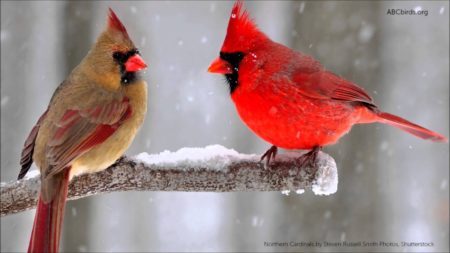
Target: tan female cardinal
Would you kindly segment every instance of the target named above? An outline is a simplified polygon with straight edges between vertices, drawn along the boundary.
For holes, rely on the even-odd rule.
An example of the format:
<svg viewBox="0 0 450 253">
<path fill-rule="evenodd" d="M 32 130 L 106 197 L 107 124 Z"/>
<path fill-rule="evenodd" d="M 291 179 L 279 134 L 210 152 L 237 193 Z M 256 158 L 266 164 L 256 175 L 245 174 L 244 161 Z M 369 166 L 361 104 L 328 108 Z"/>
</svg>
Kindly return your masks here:
<svg viewBox="0 0 450 253">
<path fill-rule="evenodd" d="M 139 52 L 129 37 L 127 31 L 114 12 L 110 8 L 107 27 L 87 55 L 56 90 L 47 109 L 32 130 L 25 143 L 21 158 L 21 169 L 19 179 L 25 175 L 34 160 L 40 170 L 41 176 L 41 191 L 28 250 L 30 252 L 57 252 L 59 248 L 59 243 L 69 180 L 76 174 L 97 172 L 106 168 L 117 160 L 130 145 L 144 119 L 147 106 L 147 83 L 136 73 L 147 66 L 141 57 Z"/>
<path fill-rule="evenodd" d="M 273 41 L 258 29 L 242 6 L 242 2 L 238 1 L 234 5 L 228 25 L 227 33 L 220 52 L 220 56 L 211 65 L 207 71 L 214 73 L 224 74 L 229 85 L 232 99 L 241 118 L 251 130 L 259 136 L 274 145 L 262 156 L 262 160 L 267 157 L 267 163 L 276 156 L 277 147 L 289 149 L 313 149 L 299 159 L 302 163 L 307 162 L 314 167 L 314 161 L 318 151 L 323 146 L 334 144 L 356 124 L 378 122 L 388 124 L 421 138 L 441 142 L 448 141 L 445 137 L 399 117 L 379 110 L 370 96 L 360 87 L 328 71 L 315 59 Z"/>
</svg>

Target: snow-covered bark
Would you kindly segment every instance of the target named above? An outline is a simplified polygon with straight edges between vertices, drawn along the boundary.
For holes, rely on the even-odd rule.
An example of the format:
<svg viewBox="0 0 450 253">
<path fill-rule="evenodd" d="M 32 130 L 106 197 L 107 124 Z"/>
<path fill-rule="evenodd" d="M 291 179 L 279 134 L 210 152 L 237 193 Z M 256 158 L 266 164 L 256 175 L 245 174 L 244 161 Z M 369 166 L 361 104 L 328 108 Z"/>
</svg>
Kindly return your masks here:
<svg viewBox="0 0 450 253">
<path fill-rule="evenodd" d="M 326 153 L 320 151 L 316 161 L 316 170 L 299 165 L 297 158 L 302 154 L 296 153 L 280 154 L 267 168 L 257 155 L 240 154 L 234 150 L 218 145 L 212 145 L 204 148 L 183 148 L 175 152 L 165 151 L 159 154 L 153 155 L 142 153 L 133 158 L 123 158 L 106 170 L 95 174 L 84 175 L 74 178 L 69 187 L 69 200 L 77 199 L 97 194 L 120 191 L 182 191 L 205 192 L 267 191 L 275 191 L 303 193 L 304 189 L 311 188 L 316 195 L 328 195 L 337 192 L 337 168 L 334 159 Z M 9 183 L 1 183 L 1 216 L 34 208 L 37 200 L 40 181 L 38 174 L 34 173 L 34 177 L 28 177 L 23 180 Z"/>
</svg>

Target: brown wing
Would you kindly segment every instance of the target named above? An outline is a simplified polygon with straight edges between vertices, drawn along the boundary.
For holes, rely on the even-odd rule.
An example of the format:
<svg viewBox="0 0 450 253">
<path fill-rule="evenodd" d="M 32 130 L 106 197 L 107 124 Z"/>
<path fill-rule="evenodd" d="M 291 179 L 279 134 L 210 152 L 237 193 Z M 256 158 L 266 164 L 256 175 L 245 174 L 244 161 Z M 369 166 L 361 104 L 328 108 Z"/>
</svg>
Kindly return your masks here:
<svg viewBox="0 0 450 253">
<path fill-rule="evenodd" d="M 97 105 L 92 108 L 81 110 L 67 110 L 58 122 L 54 123 L 55 128 L 47 144 L 46 151 L 47 161 L 50 166 L 43 171 L 44 177 L 55 175 L 69 165 L 69 163 L 77 157 L 83 154 L 95 146 L 102 143 L 116 131 L 120 126 L 131 114 L 131 109 L 128 98 L 121 100 L 114 100 L 109 103 L 102 105 Z"/>
<path fill-rule="evenodd" d="M 48 108 L 41 116 L 31 131 L 29 135 L 24 144 L 23 150 L 22 150 L 20 163 L 21 167 L 21 169 L 18 176 L 18 179 L 22 179 L 28 171 L 31 166 L 33 162 L 33 158 L 32 157 L 33 155 L 35 142 L 40 126 L 48 111 Z"/>
</svg>

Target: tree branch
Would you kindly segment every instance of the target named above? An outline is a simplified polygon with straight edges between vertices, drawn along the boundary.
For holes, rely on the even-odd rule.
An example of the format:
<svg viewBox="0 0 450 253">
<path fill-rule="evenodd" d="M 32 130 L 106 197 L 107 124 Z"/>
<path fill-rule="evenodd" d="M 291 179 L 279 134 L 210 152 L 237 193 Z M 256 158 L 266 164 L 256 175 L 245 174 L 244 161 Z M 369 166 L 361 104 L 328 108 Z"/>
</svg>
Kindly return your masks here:
<svg viewBox="0 0 450 253">
<path fill-rule="evenodd" d="M 97 173 L 83 175 L 73 178 L 69 186 L 68 200 L 72 200 L 99 194 L 120 191 L 180 191 L 203 192 L 269 191 L 295 191 L 302 194 L 302 189 L 311 188 L 318 195 L 328 195 L 337 191 L 337 169 L 334 159 L 321 151 L 316 160 L 316 174 L 313 169 L 300 167 L 298 161 L 299 153 L 278 155 L 267 169 L 259 160 L 259 156 L 239 154 L 235 151 L 216 145 L 203 148 L 184 148 L 174 153 L 166 152 L 156 155 L 140 154 L 135 159 L 123 157 L 107 169 Z M 40 184 L 39 176 L 1 184 L 1 216 L 20 212 L 34 208 L 37 202 Z"/>
</svg>

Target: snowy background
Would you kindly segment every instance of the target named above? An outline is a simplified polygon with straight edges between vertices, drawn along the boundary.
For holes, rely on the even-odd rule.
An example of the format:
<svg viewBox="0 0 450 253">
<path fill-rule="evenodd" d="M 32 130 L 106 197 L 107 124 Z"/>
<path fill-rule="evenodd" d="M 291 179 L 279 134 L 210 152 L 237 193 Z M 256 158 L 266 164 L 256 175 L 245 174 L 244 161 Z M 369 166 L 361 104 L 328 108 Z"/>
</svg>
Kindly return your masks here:
<svg viewBox="0 0 450 253">
<path fill-rule="evenodd" d="M 159 192 L 131 192 L 110 194 L 69 202 L 67 206 L 61 250 L 73 252 L 110 251 L 367 251 L 449 251 L 449 145 L 427 142 L 387 126 L 375 124 L 357 126 L 336 145 L 324 149 L 336 159 L 339 170 L 339 186 L 336 194 L 329 196 L 315 196 L 311 191 L 287 196 L 278 192 L 208 193 Z M 201 147 L 211 144 L 219 144 L 244 153 L 262 154 L 270 145 L 253 135 L 238 118 L 223 78 L 206 72 L 210 62 L 217 56 L 224 38 L 232 2 L 142 1 L 133 2 L 83 1 L 62 2 L 50 1 L 1 1 L 1 181 L 14 181 L 19 171 L 19 157 L 23 143 L 31 128 L 46 107 L 55 88 L 80 61 L 104 27 L 108 8 L 112 7 L 124 23 L 149 66 L 145 76 L 149 84 L 149 109 L 145 124 L 127 154 L 134 155 L 142 152 L 157 153 L 167 150 L 175 151 L 182 147 Z M 364 87 L 384 110 L 396 114 L 449 136 L 449 1 L 415 2 L 402 1 L 390 2 L 334 2 L 324 1 L 314 2 L 245 2 L 254 20 L 272 39 L 316 57 L 329 69 Z M 35 211 L 21 213 L 1 218 L 1 252 L 26 251 Z M 434 247 L 386 248 L 351 248 L 265 247 L 263 242 L 307 242 L 376 241 L 394 241 L 433 242 Z M 428 10 L 428 16 L 393 16 L 385 14 L 391 8 Z"/>
</svg>

